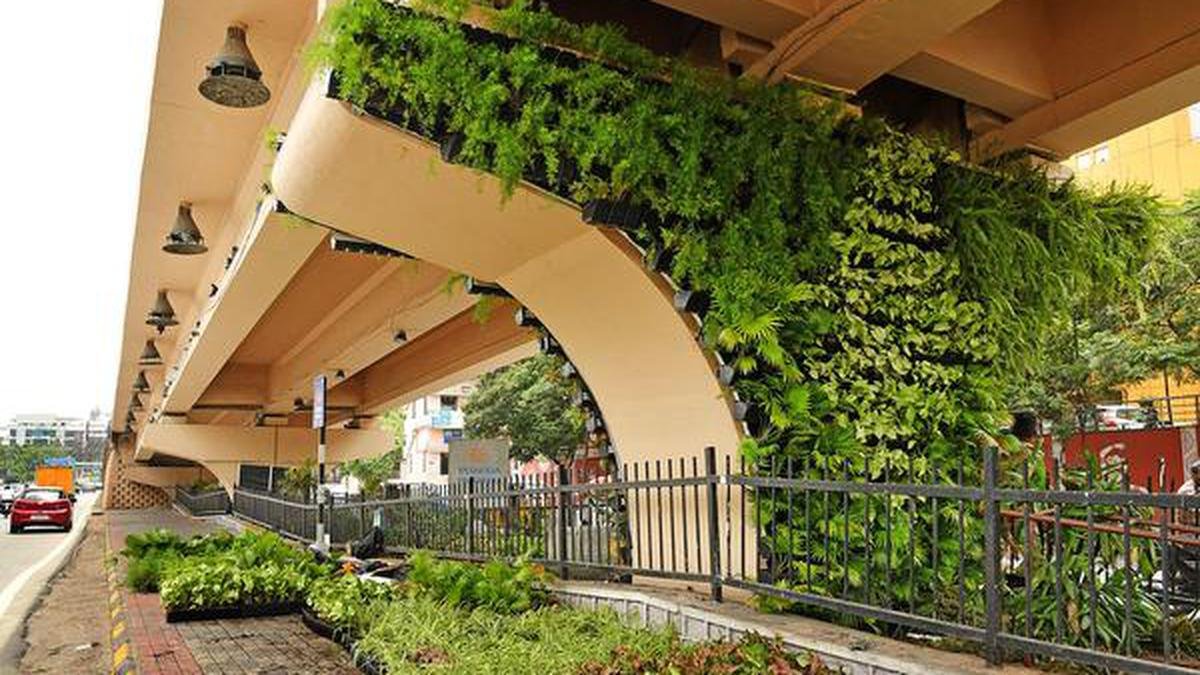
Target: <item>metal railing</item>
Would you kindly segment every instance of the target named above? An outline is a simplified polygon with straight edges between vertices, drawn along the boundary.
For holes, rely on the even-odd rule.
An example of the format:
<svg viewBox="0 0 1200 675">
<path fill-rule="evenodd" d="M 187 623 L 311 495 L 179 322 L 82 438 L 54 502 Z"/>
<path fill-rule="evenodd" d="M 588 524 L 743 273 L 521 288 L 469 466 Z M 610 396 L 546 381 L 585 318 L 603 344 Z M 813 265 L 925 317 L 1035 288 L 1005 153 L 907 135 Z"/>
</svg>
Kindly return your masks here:
<svg viewBox="0 0 1200 675">
<path fill-rule="evenodd" d="M 1134 401 L 1130 401 L 1130 404 L 1139 404 L 1146 400 L 1153 405 L 1159 423 L 1168 426 L 1194 425 L 1200 422 L 1200 395 L 1178 395 L 1166 397 L 1156 397 Z"/>
<path fill-rule="evenodd" d="M 624 466 L 611 481 L 570 485 L 566 472 L 501 481 L 474 481 L 411 492 L 398 499 L 329 505 L 331 539 L 341 542 L 357 539 L 378 521 L 390 552 L 429 550 L 444 557 L 478 560 L 523 555 L 563 575 L 654 576 L 705 583 L 718 601 L 725 586 L 747 590 L 827 618 L 853 619 L 869 629 L 943 634 L 977 643 L 989 661 L 1041 656 L 1130 672 L 1185 673 L 1198 664 L 1180 648 L 1196 649 L 1194 613 L 1200 610 L 1200 495 L 1153 494 L 1131 488 L 1124 471 L 1067 469 L 1030 460 L 1001 468 L 996 448 L 950 468 L 937 467 L 938 482 L 901 482 L 892 477 L 919 475 L 913 468 L 874 463 L 859 466 L 794 460 L 735 467 L 727 456 L 719 470 L 716 454 L 710 447 L 703 457 Z M 310 541 L 315 530 L 316 507 L 237 491 L 234 511 Z"/>
<path fill-rule="evenodd" d="M 228 494 L 224 489 L 218 488 L 212 490 L 194 491 L 187 488 L 177 486 L 174 491 L 174 502 L 190 514 L 194 516 L 216 515 L 230 512 L 231 504 Z"/>
<path fill-rule="evenodd" d="M 315 540 L 318 507 L 313 504 L 292 501 L 264 493 L 238 488 L 234 489 L 233 512 L 241 517 L 290 537 L 310 542 Z"/>
</svg>

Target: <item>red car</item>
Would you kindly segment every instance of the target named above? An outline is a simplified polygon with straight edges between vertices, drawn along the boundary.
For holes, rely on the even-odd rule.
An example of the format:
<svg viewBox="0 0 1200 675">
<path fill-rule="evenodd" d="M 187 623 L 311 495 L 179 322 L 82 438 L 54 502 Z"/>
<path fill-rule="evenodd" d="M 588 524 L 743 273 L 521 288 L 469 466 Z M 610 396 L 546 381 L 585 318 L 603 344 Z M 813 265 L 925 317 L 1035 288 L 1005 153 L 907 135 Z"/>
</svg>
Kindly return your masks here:
<svg viewBox="0 0 1200 675">
<path fill-rule="evenodd" d="M 58 488 L 46 487 L 32 487 L 27 489 L 13 501 L 9 519 L 9 533 L 18 533 L 30 526 L 52 526 L 61 528 L 65 531 L 71 531 L 73 520 L 73 509 L 70 499 L 64 491 Z"/>
</svg>

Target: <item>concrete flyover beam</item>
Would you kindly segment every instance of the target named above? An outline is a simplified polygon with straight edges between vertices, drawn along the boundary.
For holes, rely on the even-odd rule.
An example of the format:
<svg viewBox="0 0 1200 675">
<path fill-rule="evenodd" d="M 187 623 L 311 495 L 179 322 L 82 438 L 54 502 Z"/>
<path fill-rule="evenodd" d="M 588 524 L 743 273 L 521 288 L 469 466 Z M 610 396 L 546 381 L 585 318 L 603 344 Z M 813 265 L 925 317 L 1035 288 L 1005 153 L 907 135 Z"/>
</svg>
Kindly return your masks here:
<svg viewBox="0 0 1200 675">
<path fill-rule="evenodd" d="M 217 425 L 151 423 L 140 433 L 139 448 L 197 462 L 213 473 L 225 489 L 231 491 L 237 481 L 239 465 L 245 463 L 265 465 L 297 465 L 316 456 L 317 433 L 313 429 L 302 427 L 244 427 Z M 334 464 L 360 458 L 382 455 L 393 447 L 393 434 L 380 429 L 334 429 L 326 431 L 329 449 L 328 462 Z"/>
<path fill-rule="evenodd" d="M 620 462 L 631 463 L 701 455 L 704 446 L 716 446 L 722 458 L 736 455 L 741 436 L 727 397 L 714 376 L 714 365 L 697 340 L 695 325 L 673 309 L 669 287 L 645 270 L 635 249 L 614 232 L 584 224 L 577 206 L 523 185 L 505 202 L 496 178 L 461 166 L 441 163 L 436 146 L 379 121 L 355 115 L 347 104 L 325 97 L 325 83 L 317 81 L 306 94 L 289 129 L 288 140 L 273 168 L 272 185 L 292 211 L 346 232 L 500 285 L 531 310 L 560 342 L 598 400 Z M 491 321 L 512 321 L 508 316 L 493 316 Z"/>
<path fill-rule="evenodd" d="M 197 402 L 243 340 L 250 332 L 327 234 L 325 230 L 276 211 L 274 198 L 267 196 L 259 207 L 254 223 L 241 243 L 224 281 L 198 319 L 199 326 L 183 326 L 193 336 L 181 351 L 178 362 L 166 376 L 169 386 L 157 405 L 164 412 L 186 412 Z M 141 460 L 148 456 L 140 443 L 136 457 Z"/>
</svg>

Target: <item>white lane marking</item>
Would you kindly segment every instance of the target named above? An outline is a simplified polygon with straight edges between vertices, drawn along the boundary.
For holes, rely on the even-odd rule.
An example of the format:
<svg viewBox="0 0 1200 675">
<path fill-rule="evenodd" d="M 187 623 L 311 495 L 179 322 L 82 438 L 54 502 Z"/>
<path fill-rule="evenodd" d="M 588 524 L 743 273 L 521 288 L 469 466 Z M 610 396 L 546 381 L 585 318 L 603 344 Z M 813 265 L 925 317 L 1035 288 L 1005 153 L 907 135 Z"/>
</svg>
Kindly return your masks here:
<svg viewBox="0 0 1200 675">
<path fill-rule="evenodd" d="M 4 616 L 17 595 L 31 578 L 69 549 L 79 537 L 81 537 L 91 510 L 93 500 L 88 500 L 87 508 L 83 510 L 82 516 L 76 518 L 70 534 L 45 556 L 35 564 L 16 576 L 0 593 L 0 616 Z"/>
</svg>

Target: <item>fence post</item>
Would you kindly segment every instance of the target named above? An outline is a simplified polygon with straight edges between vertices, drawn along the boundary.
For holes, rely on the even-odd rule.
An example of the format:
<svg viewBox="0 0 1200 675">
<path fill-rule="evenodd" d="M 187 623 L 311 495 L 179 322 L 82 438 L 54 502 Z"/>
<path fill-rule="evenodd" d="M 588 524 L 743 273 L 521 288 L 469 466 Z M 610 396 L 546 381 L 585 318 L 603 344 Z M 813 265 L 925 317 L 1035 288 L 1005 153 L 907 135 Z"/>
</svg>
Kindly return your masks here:
<svg viewBox="0 0 1200 675">
<path fill-rule="evenodd" d="M 990 445 L 984 448 L 983 478 L 984 524 L 985 605 L 986 609 L 985 655 L 988 662 L 994 666 L 1002 661 L 997 638 L 1001 628 L 1001 604 L 999 591 L 1000 575 L 999 520 L 999 502 L 996 494 L 998 470 L 997 461 L 998 449 L 996 445 Z"/>
<path fill-rule="evenodd" d="M 719 492 L 716 453 L 715 447 L 707 446 L 704 450 L 705 469 L 707 480 L 707 514 L 710 558 L 711 598 L 718 603 L 722 600 L 720 534 L 718 496 Z"/>
<path fill-rule="evenodd" d="M 475 477 L 467 477 L 467 493 L 466 497 L 467 517 L 467 521 L 466 525 L 467 529 L 467 553 L 474 556 L 475 550 L 475 527 L 474 527 L 476 511 L 475 500 Z"/>
<path fill-rule="evenodd" d="M 568 504 L 569 493 L 565 489 L 569 482 L 570 477 L 567 467 L 559 465 L 556 495 L 558 516 L 556 526 L 556 554 L 560 562 L 559 569 L 561 579 L 566 580 L 570 577 L 567 562 L 567 532 Z"/>
</svg>

